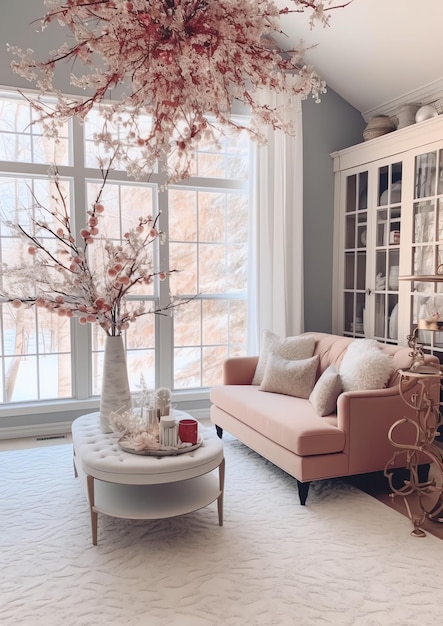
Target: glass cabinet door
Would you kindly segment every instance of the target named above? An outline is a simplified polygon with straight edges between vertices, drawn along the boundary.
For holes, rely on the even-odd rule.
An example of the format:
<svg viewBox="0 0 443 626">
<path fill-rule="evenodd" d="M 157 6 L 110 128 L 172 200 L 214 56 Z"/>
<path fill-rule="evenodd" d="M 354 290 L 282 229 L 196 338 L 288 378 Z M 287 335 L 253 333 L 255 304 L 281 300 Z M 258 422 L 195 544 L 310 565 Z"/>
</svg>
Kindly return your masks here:
<svg viewBox="0 0 443 626">
<path fill-rule="evenodd" d="M 398 162 L 377 168 L 376 239 L 375 246 L 374 307 L 374 324 L 372 336 L 384 342 L 391 340 L 398 341 L 398 303 L 400 243 L 401 230 L 402 176 L 402 163 Z"/>
<path fill-rule="evenodd" d="M 411 275 L 433 275 L 441 272 L 440 266 L 443 262 L 443 150 L 435 150 L 415 156 L 414 179 L 413 223 L 412 262 Z M 427 322 L 443 322 L 443 282 L 421 281 L 412 281 L 411 286 L 411 315 L 412 325 L 411 332 L 415 328 L 420 320 Z M 437 332 L 422 330 L 418 333 L 420 342 L 429 346 L 443 347 L 443 332 Z"/>
<path fill-rule="evenodd" d="M 367 234 L 368 202 L 368 171 L 357 173 L 346 177 L 345 201 L 346 205 L 345 214 L 344 289 L 344 332 L 353 336 L 364 336 L 364 321 L 363 316 L 365 307 L 366 287 Z"/>
<path fill-rule="evenodd" d="M 349 336 L 375 338 L 383 342 L 398 342 L 399 261 L 400 253 L 402 198 L 402 161 L 383 165 L 349 175 L 345 179 L 345 214 L 344 233 L 345 237 L 344 280 L 344 334 Z"/>
</svg>

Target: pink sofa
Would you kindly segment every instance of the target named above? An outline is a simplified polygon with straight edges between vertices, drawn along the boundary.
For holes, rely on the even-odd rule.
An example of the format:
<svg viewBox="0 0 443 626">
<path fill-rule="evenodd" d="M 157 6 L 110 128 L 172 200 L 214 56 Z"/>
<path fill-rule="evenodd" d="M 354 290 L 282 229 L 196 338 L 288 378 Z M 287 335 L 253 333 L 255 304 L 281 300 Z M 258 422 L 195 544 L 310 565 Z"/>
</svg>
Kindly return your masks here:
<svg viewBox="0 0 443 626">
<path fill-rule="evenodd" d="M 210 394 L 211 404 L 211 420 L 216 426 L 220 437 L 225 429 L 251 448 L 297 479 L 301 505 L 306 503 L 310 481 L 359 474 L 383 470 L 392 457 L 394 450 L 387 437 L 390 426 L 400 418 L 414 413 L 400 398 L 398 384 L 399 380 L 398 369 L 407 368 L 411 365 L 410 348 L 384 344 L 380 344 L 381 350 L 393 356 L 395 370 L 386 388 L 367 391 L 354 391 L 342 392 L 338 398 L 336 412 L 325 417 L 318 416 L 309 400 L 281 394 L 259 391 L 258 386 L 251 384 L 258 360 L 257 356 L 229 358 L 224 362 L 224 384 L 213 387 Z M 306 333 L 315 337 L 314 355 L 320 356 L 317 377 L 332 363 L 338 368 L 345 352 L 352 339 L 325 333 Z M 400 433 L 403 441 L 413 441 L 413 433 L 410 425 L 405 425 Z M 413 382 L 406 391 L 408 397 L 418 389 Z M 405 464 L 404 454 L 391 467 L 400 467 Z M 438 358 L 428 355 L 425 361 L 438 363 Z"/>
</svg>

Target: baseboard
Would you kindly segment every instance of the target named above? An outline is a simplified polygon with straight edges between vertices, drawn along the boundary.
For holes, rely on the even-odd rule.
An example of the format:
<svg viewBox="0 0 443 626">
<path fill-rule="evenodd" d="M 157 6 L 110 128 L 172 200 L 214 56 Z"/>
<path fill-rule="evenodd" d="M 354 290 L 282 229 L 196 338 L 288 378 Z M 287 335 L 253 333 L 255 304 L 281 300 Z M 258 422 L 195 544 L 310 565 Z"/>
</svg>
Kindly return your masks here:
<svg viewBox="0 0 443 626">
<path fill-rule="evenodd" d="M 0 439 L 16 439 L 33 437 L 37 438 L 42 437 L 56 437 L 68 434 L 71 432 L 71 422 L 59 422 L 57 423 L 44 423 L 36 425 L 14 426 L 0 428 Z"/>
<path fill-rule="evenodd" d="M 43 423 L 36 425 L 11 426 L 0 428 L 0 440 L 5 439 L 15 439 L 35 437 L 53 438 L 71 433 L 71 421 L 62 422 Z M 210 420 L 210 412 L 208 408 L 200 408 L 188 412 L 198 420 L 205 421 Z"/>
</svg>

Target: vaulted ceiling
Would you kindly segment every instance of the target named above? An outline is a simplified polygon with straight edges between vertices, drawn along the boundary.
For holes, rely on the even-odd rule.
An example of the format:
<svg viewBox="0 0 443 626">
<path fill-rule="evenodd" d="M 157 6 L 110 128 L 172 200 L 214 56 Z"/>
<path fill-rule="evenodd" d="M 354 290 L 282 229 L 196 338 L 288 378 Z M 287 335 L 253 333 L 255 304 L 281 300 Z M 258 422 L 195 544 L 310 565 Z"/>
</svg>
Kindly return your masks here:
<svg viewBox="0 0 443 626">
<path fill-rule="evenodd" d="M 377 114 L 392 114 L 401 104 L 408 103 L 428 104 L 443 96 L 443 60 L 442 50 L 443 0 L 353 0 L 348 6 L 330 11 L 330 26 L 326 28 L 318 27 L 310 30 L 307 16 L 300 14 L 289 14 L 281 17 L 281 23 L 284 33 L 276 39 L 281 47 L 286 48 L 302 39 L 309 44 L 319 44 L 307 53 L 307 61 L 314 66 L 330 87 L 362 113 L 365 119 Z M 292 4 L 287 0 L 275 0 L 280 9 Z M 334 0 L 333 4 L 344 5 L 347 0 Z"/>
</svg>

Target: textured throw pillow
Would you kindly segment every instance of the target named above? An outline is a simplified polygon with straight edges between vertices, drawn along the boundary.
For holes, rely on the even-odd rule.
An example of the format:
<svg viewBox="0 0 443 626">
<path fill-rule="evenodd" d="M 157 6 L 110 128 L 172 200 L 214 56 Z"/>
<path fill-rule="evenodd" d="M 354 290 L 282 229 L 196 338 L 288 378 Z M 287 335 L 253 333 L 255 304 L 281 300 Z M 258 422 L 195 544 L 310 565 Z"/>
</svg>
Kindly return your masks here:
<svg viewBox="0 0 443 626">
<path fill-rule="evenodd" d="M 278 393 L 294 396 L 306 399 L 308 398 L 314 386 L 319 359 L 318 355 L 307 359 L 293 360 L 286 359 L 277 354 L 271 353 L 268 358 L 262 383 L 259 388 L 262 391 Z"/>
<path fill-rule="evenodd" d="M 269 354 L 274 353 L 288 360 L 305 359 L 313 356 L 315 344 L 315 338 L 311 335 L 304 335 L 282 338 L 267 329 L 264 333 L 258 362 L 252 383 L 254 385 L 260 385 L 262 382 Z"/>
<path fill-rule="evenodd" d="M 332 363 L 322 374 L 316 383 L 309 397 L 309 400 L 313 406 L 318 416 L 325 416 L 335 412 L 338 397 L 342 390 L 342 382 L 339 374 L 334 365 Z"/>
<path fill-rule="evenodd" d="M 393 358 L 381 351 L 375 340 L 358 339 L 350 343 L 340 365 L 339 372 L 341 378 L 344 391 L 363 390 L 380 389 L 385 387 L 389 380 L 394 370 Z"/>
</svg>

